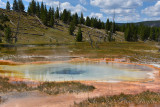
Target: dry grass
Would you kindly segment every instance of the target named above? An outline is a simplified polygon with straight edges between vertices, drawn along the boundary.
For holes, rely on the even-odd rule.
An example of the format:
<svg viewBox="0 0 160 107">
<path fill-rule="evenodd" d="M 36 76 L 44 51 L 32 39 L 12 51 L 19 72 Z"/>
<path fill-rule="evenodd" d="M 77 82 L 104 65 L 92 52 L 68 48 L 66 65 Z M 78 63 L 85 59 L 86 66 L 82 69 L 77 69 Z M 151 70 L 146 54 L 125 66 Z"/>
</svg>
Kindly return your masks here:
<svg viewBox="0 0 160 107">
<path fill-rule="evenodd" d="M 74 107 L 130 107 L 128 106 L 132 104 L 136 105 L 151 104 L 160 104 L 160 93 L 150 92 L 151 91 L 147 91 L 136 95 L 127 95 L 123 94 L 123 93 L 119 95 L 109 96 L 103 97 L 93 98 L 89 98 L 89 99 L 77 104 L 78 103 L 75 103 Z"/>
<path fill-rule="evenodd" d="M 38 85 L 38 90 L 46 93 L 50 95 L 64 94 L 65 92 L 65 94 L 68 93 L 78 93 L 92 91 L 95 89 L 93 86 L 89 86 L 82 84 L 78 82 L 65 82 L 61 83 L 51 82 L 47 82 L 45 83 L 44 83 L 39 86 Z"/>
</svg>

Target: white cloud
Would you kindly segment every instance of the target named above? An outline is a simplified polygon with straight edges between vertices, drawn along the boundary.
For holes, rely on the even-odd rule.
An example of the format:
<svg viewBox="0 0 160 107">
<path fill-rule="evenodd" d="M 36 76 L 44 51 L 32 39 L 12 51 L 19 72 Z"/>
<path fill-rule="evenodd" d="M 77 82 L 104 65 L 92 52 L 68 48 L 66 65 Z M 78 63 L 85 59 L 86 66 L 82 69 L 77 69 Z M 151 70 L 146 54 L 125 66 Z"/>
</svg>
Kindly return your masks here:
<svg viewBox="0 0 160 107">
<path fill-rule="evenodd" d="M 96 13 L 92 12 L 90 15 L 90 17 L 96 17 L 98 19 L 102 19 L 103 18 L 103 14 L 101 13 Z"/>
<path fill-rule="evenodd" d="M 131 8 L 139 6 L 142 6 L 143 4 L 142 0 L 90 0 L 90 4 L 94 6 L 95 6 L 106 9 L 107 7 L 107 9 L 110 8 Z"/>
<path fill-rule="evenodd" d="M 116 21 L 127 21 L 125 22 L 130 21 L 135 20 L 135 21 L 139 19 L 140 17 L 139 13 L 137 12 L 136 8 L 140 6 L 143 6 L 143 1 L 145 0 L 90 0 L 90 4 L 93 6 L 99 7 L 101 12 L 105 13 L 108 17 L 113 17 L 113 16 L 115 12 L 116 17 Z"/>
<path fill-rule="evenodd" d="M 146 8 L 141 11 L 142 13 L 152 17 L 155 17 L 160 16 L 160 1 L 156 1 L 158 2 L 153 6 L 150 6 Z"/>
<path fill-rule="evenodd" d="M 87 1 L 85 0 L 79 0 L 81 4 L 86 5 L 87 3 Z"/>
<path fill-rule="evenodd" d="M 61 10 L 62 10 L 66 9 L 71 10 L 72 13 L 78 12 L 77 13 L 83 12 L 88 10 L 79 4 L 75 6 L 73 6 L 68 2 L 63 2 L 65 3 L 61 3 Z"/>
<path fill-rule="evenodd" d="M 69 2 L 65 2 L 61 3 L 59 1 L 49 0 L 43 0 L 44 3 L 48 6 L 55 7 L 56 8 L 57 6 L 58 8 L 60 3 L 60 7 L 61 11 L 65 10 L 63 9 L 71 10 L 72 13 L 78 12 L 77 13 L 83 12 L 88 10 L 87 9 L 81 5 L 79 4 L 78 4 L 75 6 L 71 5 Z M 32 0 L 24 0 L 29 2 Z M 42 0 L 35 0 L 41 2 L 42 2 Z"/>
<path fill-rule="evenodd" d="M 0 0 L 0 8 L 5 8 L 6 4 L 7 3 L 3 2 Z"/>
</svg>

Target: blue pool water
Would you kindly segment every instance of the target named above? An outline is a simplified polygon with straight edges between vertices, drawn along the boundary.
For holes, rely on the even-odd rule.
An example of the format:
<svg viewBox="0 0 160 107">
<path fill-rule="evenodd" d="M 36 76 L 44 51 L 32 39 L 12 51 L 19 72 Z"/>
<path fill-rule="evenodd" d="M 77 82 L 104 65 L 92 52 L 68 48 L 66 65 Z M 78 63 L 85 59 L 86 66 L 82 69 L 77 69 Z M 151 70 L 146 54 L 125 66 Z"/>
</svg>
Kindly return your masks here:
<svg viewBox="0 0 160 107">
<path fill-rule="evenodd" d="M 33 65 L 35 64 L 23 65 L 12 66 L 4 65 L 0 65 L 0 69 L 7 71 L 4 73 L 0 73 L 1 76 L 5 76 L 18 78 L 22 78 L 31 80 L 44 81 L 77 81 L 81 80 L 88 81 L 136 81 L 140 80 L 149 79 L 153 78 L 153 73 L 155 70 L 155 69 L 147 67 L 148 66 L 132 65 L 128 64 L 112 63 L 108 63 L 102 62 L 104 63 L 65 63 L 53 64 L 49 64 Z M 13 71 L 11 72 L 7 72 L 8 71 Z"/>
</svg>

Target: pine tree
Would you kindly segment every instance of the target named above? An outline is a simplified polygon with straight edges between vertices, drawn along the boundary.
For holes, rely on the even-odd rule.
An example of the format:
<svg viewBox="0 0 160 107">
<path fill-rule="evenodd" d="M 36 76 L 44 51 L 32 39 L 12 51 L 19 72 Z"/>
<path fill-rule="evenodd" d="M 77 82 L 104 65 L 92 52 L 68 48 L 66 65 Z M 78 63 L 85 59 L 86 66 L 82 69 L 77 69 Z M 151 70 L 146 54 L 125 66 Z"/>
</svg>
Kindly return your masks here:
<svg viewBox="0 0 160 107">
<path fill-rule="evenodd" d="M 85 20 L 83 16 L 83 13 L 81 13 L 80 24 L 84 24 L 85 22 Z"/>
<path fill-rule="evenodd" d="M 136 28 L 134 28 L 133 31 L 134 32 L 133 35 L 133 41 L 136 42 L 138 41 L 138 32 Z"/>
<path fill-rule="evenodd" d="M 155 41 L 157 41 L 158 43 L 159 33 L 159 29 L 157 27 L 155 34 Z"/>
<path fill-rule="evenodd" d="M 153 40 L 153 28 L 151 28 L 150 31 L 150 35 L 149 39 L 152 40 Z"/>
<path fill-rule="evenodd" d="M 47 15 L 47 9 L 46 4 L 44 10 L 43 15 L 43 19 L 42 20 L 44 25 L 48 25 L 47 20 L 48 22 Z"/>
<path fill-rule="evenodd" d="M 73 20 L 76 27 L 78 23 L 78 14 L 76 12 L 73 16 Z"/>
<path fill-rule="evenodd" d="M 130 36 L 131 38 L 130 32 L 131 34 L 130 27 L 129 25 L 128 25 L 125 31 L 125 39 L 126 41 L 130 41 Z"/>
<path fill-rule="evenodd" d="M 73 20 L 70 24 L 69 29 L 69 34 L 72 35 L 73 35 L 74 29 L 75 31 L 75 25 Z"/>
<path fill-rule="evenodd" d="M 40 13 L 40 18 L 43 19 L 44 13 L 44 5 L 42 0 L 41 4 L 41 8 L 40 12 L 41 14 Z"/>
<path fill-rule="evenodd" d="M 31 6 L 31 10 L 32 14 L 36 14 L 36 2 L 33 0 L 32 1 Z"/>
<path fill-rule="evenodd" d="M 64 9 L 62 15 L 62 21 L 65 23 L 67 23 L 68 19 L 68 16 L 67 11 L 68 10 Z"/>
<path fill-rule="evenodd" d="M 80 26 L 76 37 L 76 41 L 78 42 L 82 42 L 83 36 L 82 38 L 82 33 L 81 28 Z"/>
<path fill-rule="evenodd" d="M 110 29 L 110 24 L 109 19 L 107 19 L 106 26 L 105 27 L 107 33 Z"/>
<path fill-rule="evenodd" d="M 31 7 L 30 9 L 31 3 L 29 3 L 28 10 L 27 11 L 30 16 L 32 12 L 31 11 Z"/>
<path fill-rule="evenodd" d="M 112 42 L 112 33 L 110 31 L 108 34 L 108 41 L 111 42 Z"/>
<path fill-rule="evenodd" d="M 71 15 L 71 11 L 68 11 L 67 15 L 68 13 L 67 17 L 68 15 L 68 23 L 70 23 L 72 19 Z"/>
<path fill-rule="evenodd" d="M 114 21 L 112 24 L 112 30 L 113 28 L 112 32 L 115 33 L 116 31 L 116 25 Z"/>
<path fill-rule="evenodd" d="M 51 8 L 51 15 L 50 19 L 49 24 L 51 27 L 54 27 L 54 8 Z"/>
<path fill-rule="evenodd" d="M 14 11 L 18 11 L 18 5 L 17 0 L 14 0 L 13 5 L 13 9 Z"/>
<path fill-rule="evenodd" d="M 48 18 L 47 17 L 48 21 L 50 21 L 52 12 L 52 8 L 50 7 L 48 12 L 48 16 L 47 14 Z"/>
<path fill-rule="evenodd" d="M 54 20 L 53 15 L 52 15 L 49 22 L 49 24 L 52 28 L 54 25 Z"/>
<path fill-rule="evenodd" d="M 57 7 L 55 14 L 55 18 L 58 19 L 59 19 L 59 15 L 60 17 L 59 12 L 59 8 Z"/>
<path fill-rule="evenodd" d="M 18 10 L 23 12 L 25 8 L 23 3 L 22 0 L 18 0 Z"/>
<path fill-rule="evenodd" d="M 100 29 L 102 28 L 102 23 L 100 19 L 98 21 L 97 28 Z"/>
<path fill-rule="evenodd" d="M 105 25 L 103 21 L 101 24 L 101 28 L 104 29 L 105 29 Z"/>
<path fill-rule="evenodd" d="M 40 7 L 39 2 L 37 2 L 36 10 L 36 14 L 39 18 L 40 16 Z"/>
<path fill-rule="evenodd" d="M 9 1 L 7 1 L 6 8 L 6 10 L 10 11 L 10 5 Z"/>
<path fill-rule="evenodd" d="M 11 43 L 11 30 L 9 26 L 8 25 L 5 29 L 4 34 L 5 32 L 5 39 L 7 43 Z"/>
<path fill-rule="evenodd" d="M 89 27 L 91 26 L 91 21 L 89 17 L 87 15 L 86 22 L 86 26 L 90 26 Z"/>
</svg>

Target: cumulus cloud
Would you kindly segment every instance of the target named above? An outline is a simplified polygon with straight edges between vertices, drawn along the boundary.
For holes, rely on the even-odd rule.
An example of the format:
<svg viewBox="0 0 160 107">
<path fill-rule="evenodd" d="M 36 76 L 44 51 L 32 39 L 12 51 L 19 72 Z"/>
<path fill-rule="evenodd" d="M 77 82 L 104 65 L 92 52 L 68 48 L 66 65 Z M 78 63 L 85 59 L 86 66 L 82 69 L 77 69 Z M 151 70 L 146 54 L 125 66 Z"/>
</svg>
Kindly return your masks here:
<svg viewBox="0 0 160 107">
<path fill-rule="evenodd" d="M 139 13 L 137 12 L 136 7 L 143 6 L 143 0 L 90 0 L 90 4 L 93 6 L 99 7 L 101 12 L 105 13 L 108 17 L 109 17 L 113 16 L 114 12 L 116 16 L 116 20 L 119 21 L 130 21 L 131 19 L 134 20 L 138 20 L 140 17 Z"/>
<path fill-rule="evenodd" d="M 73 6 L 68 2 L 63 2 L 65 3 L 61 3 L 61 10 L 62 10 L 66 9 L 71 10 L 72 13 L 78 12 L 77 13 L 83 12 L 88 10 L 79 4 L 75 6 Z"/>
<path fill-rule="evenodd" d="M 96 13 L 92 12 L 90 15 L 90 17 L 96 17 L 98 19 L 102 19 L 103 18 L 103 14 L 101 13 Z"/>
<path fill-rule="evenodd" d="M 85 0 L 79 0 L 81 4 L 86 5 L 87 3 L 87 1 Z"/>
<path fill-rule="evenodd" d="M 131 8 L 139 6 L 142 6 L 143 3 L 142 0 L 90 0 L 90 4 L 94 6 L 98 6 L 98 7 L 106 9 L 111 8 Z"/>
<path fill-rule="evenodd" d="M 152 17 L 155 17 L 160 16 L 160 10 L 159 12 L 160 8 L 160 1 L 156 1 L 158 2 L 155 4 L 156 5 L 150 6 L 146 8 L 141 11 L 142 13 Z"/>
<path fill-rule="evenodd" d="M 2 2 L 2 0 L 0 0 L 0 8 L 5 8 L 6 4 L 5 2 Z"/>
<path fill-rule="evenodd" d="M 72 13 L 78 12 L 77 13 L 83 12 L 88 10 L 87 9 L 81 5 L 79 4 L 78 4 L 75 6 L 71 5 L 69 2 L 65 2 L 61 3 L 59 1 L 49 0 L 44 0 L 43 2 L 48 6 L 55 7 L 59 7 L 59 3 L 60 5 L 60 10 L 63 11 L 65 9 L 71 10 Z M 24 0 L 29 2 L 32 0 Z M 41 2 L 43 1 L 41 0 L 35 0 Z"/>
</svg>

